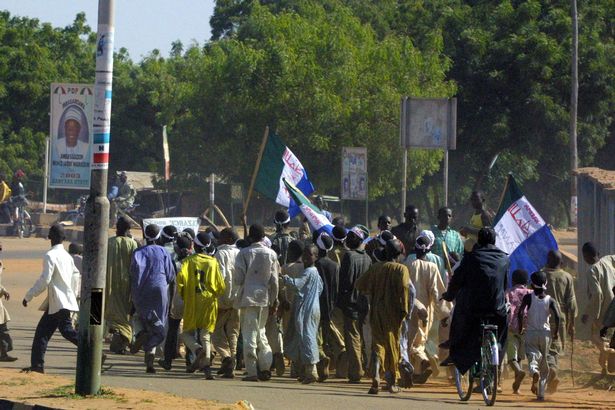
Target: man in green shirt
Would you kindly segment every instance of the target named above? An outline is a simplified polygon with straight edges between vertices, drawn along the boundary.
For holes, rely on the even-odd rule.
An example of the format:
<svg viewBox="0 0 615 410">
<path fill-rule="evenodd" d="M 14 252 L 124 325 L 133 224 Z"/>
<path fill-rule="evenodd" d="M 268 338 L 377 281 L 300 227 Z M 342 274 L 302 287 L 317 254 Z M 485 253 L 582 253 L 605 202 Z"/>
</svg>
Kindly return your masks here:
<svg viewBox="0 0 615 410">
<path fill-rule="evenodd" d="M 557 376 L 558 364 L 558 358 L 563 352 L 565 345 L 566 333 L 573 339 L 574 333 L 574 322 L 578 311 L 574 287 L 574 282 L 572 277 L 569 273 L 562 269 L 562 254 L 557 250 L 550 250 L 547 256 L 547 264 L 544 269 L 547 279 L 547 294 L 555 300 L 560 309 L 561 314 L 558 331 L 559 339 L 552 339 L 548 354 L 547 361 L 550 370 L 547 382 L 547 393 L 555 393 L 559 380 Z M 555 325 L 553 320 L 550 327 Z"/>
<path fill-rule="evenodd" d="M 431 251 L 445 260 L 445 257 L 443 249 L 443 242 L 446 243 L 446 247 L 449 253 L 454 252 L 459 254 L 463 254 L 464 248 L 464 244 L 459 232 L 451 228 L 450 225 L 453 217 L 452 210 L 447 207 L 441 207 L 438 212 L 438 224 L 432 226 L 431 230 L 434 234 L 435 240 L 433 245 Z"/>
</svg>

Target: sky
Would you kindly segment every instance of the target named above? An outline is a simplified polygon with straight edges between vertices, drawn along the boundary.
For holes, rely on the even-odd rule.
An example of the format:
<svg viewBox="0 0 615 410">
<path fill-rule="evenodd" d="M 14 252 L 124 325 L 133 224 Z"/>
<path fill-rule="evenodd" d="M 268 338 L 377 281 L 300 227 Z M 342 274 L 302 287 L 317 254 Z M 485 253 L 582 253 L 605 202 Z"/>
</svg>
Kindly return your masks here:
<svg viewBox="0 0 615 410">
<path fill-rule="evenodd" d="M 115 0 L 115 51 L 122 47 L 127 48 L 133 60 L 138 61 L 152 50 L 158 48 L 164 57 L 169 54 L 172 42 L 179 39 L 185 46 L 195 41 L 200 44 L 209 39 L 211 32 L 209 22 L 214 6 L 214 0 Z M 96 32 L 98 0 L 0 0 L 0 10 L 7 10 L 13 15 L 38 19 L 42 22 L 49 22 L 55 27 L 64 27 L 72 23 L 77 13 L 85 11 L 88 25 Z"/>
</svg>

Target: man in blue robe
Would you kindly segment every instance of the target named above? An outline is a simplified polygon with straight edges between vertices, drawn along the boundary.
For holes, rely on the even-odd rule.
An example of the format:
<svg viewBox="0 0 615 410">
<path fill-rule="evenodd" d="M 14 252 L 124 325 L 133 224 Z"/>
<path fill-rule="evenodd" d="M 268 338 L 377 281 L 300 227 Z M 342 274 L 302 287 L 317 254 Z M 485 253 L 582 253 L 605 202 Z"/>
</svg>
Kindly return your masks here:
<svg viewBox="0 0 615 410">
<path fill-rule="evenodd" d="M 318 258 L 318 250 L 315 245 L 311 244 L 305 247 L 302 259 L 305 269 L 302 274 L 297 277 L 281 276 L 284 283 L 295 290 L 295 296 L 293 306 L 293 321 L 290 325 L 294 327 L 293 337 L 285 348 L 285 352 L 291 360 L 300 364 L 300 380 L 305 384 L 314 383 L 318 376 L 316 366 L 320 359 L 317 339 L 320 320 L 320 295 L 323 289 L 323 282 L 314 264 Z"/>
<path fill-rule="evenodd" d="M 135 321 L 134 331 L 137 336 L 131 352 L 136 353 L 142 346 L 145 353 L 146 373 L 155 373 L 154 363 L 156 347 L 165 340 L 165 325 L 169 309 L 169 285 L 175 281 L 176 273 L 172 258 L 165 248 L 155 244 L 161 232 L 159 227 L 153 224 L 146 227 L 144 236 L 146 240 L 146 245 L 139 248 L 133 253 L 131 267 L 131 293 L 135 311 L 134 317 Z"/>
</svg>

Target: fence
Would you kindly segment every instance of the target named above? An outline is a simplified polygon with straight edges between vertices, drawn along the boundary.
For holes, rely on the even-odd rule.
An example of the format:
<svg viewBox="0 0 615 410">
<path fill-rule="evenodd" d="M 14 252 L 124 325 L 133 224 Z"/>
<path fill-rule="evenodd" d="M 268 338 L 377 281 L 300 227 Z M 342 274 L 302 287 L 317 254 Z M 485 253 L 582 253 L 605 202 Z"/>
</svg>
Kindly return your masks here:
<svg viewBox="0 0 615 410">
<path fill-rule="evenodd" d="M 577 237 L 578 269 L 576 290 L 581 315 L 588 301 L 585 300 L 588 266 L 583 259 L 582 252 L 582 245 L 590 240 L 596 245 L 601 255 L 615 254 L 615 171 L 609 171 L 597 168 L 581 168 L 576 171 L 578 178 L 578 222 Z M 577 321 L 577 334 L 580 339 L 589 338 L 590 328 Z"/>
</svg>

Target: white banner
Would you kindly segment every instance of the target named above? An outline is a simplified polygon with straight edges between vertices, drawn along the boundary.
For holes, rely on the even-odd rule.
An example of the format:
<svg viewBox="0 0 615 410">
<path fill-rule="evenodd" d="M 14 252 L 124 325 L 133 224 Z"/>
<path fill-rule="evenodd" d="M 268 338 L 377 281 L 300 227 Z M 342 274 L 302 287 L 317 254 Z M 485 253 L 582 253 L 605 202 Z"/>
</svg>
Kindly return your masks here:
<svg viewBox="0 0 615 410">
<path fill-rule="evenodd" d="M 180 232 L 187 228 L 193 229 L 195 233 L 198 233 L 199 228 L 200 224 L 200 218 L 196 217 L 171 217 L 167 218 L 157 218 L 143 219 L 143 229 L 150 224 L 154 224 L 162 228 L 169 225 L 175 226 Z"/>
<path fill-rule="evenodd" d="M 50 161 L 49 188 L 90 189 L 91 162 L 92 124 L 92 113 L 94 102 L 93 86 L 81 84 L 63 84 L 53 83 L 51 87 L 50 110 L 51 115 L 50 124 Z"/>
<path fill-rule="evenodd" d="M 523 242 L 546 224 L 533 206 L 529 203 L 525 196 L 524 196 L 511 204 L 494 228 L 496 232 L 496 246 L 502 250 L 510 254 Z"/>
</svg>

